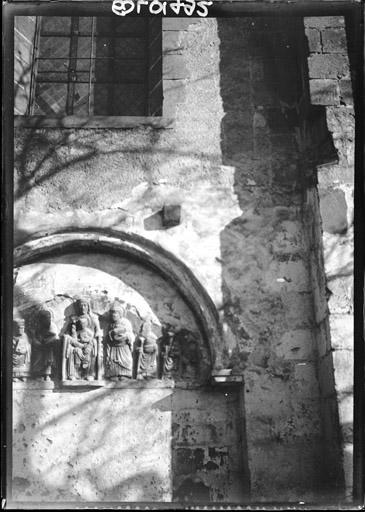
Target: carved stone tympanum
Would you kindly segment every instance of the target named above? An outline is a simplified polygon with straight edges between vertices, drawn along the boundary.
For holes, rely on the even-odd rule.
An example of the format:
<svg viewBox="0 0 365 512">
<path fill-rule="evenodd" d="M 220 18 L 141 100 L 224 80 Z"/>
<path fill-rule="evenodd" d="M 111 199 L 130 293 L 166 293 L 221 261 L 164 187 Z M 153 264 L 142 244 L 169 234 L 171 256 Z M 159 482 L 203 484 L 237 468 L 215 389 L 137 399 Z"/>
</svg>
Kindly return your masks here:
<svg viewBox="0 0 365 512">
<path fill-rule="evenodd" d="M 98 318 L 91 310 L 88 300 L 81 298 L 76 301 L 75 306 L 76 314 L 72 316 L 64 336 L 63 365 L 63 379 L 74 380 L 94 380 L 101 376 L 97 375 L 101 372 L 102 336 Z"/>
<path fill-rule="evenodd" d="M 131 322 L 125 316 L 125 309 L 120 303 L 115 303 L 110 310 L 110 321 L 106 338 L 106 357 L 105 366 L 106 376 L 114 380 L 132 379 L 133 365 L 133 359 L 132 355 L 133 345 L 135 338 L 133 331 Z"/>
<path fill-rule="evenodd" d="M 31 353 L 31 345 L 28 337 L 25 331 L 25 324 L 24 319 L 18 318 L 13 320 L 13 343 L 12 347 L 13 351 L 13 376 L 14 380 L 22 380 L 30 377 Z"/>
<path fill-rule="evenodd" d="M 48 307 L 44 307 L 39 310 L 36 320 L 36 327 L 33 340 L 33 360 L 32 364 L 34 374 L 39 376 L 48 381 L 55 372 L 57 366 L 59 343 L 59 339 L 56 326 L 53 317 L 53 313 Z"/>
<path fill-rule="evenodd" d="M 137 378 L 142 379 L 157 378 L 157 354 L 158 350 L 157 343 L 157 336 L 152 331 L 152 323 L 150 319 L 147 319 L 142 325 L 138 338 L 137 353 Z"/>
</svg>

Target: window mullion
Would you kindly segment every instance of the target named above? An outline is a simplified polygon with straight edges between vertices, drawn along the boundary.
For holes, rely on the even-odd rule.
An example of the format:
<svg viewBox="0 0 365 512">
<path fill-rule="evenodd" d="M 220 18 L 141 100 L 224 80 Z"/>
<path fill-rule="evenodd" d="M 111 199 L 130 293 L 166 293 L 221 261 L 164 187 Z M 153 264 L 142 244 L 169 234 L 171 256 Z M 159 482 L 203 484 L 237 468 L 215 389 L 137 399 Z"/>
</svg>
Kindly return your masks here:
<svg viewBox="0 0 365 512">
<path fill-rule="evenodd" d="M 71 17 L 71 25 L 70 48 L 70 54 L 68 72 L 68 86 L 67 90 L 66 111 L 67 116 L 73 114 L 74 99 L 75 91 L 76 71 L 77 59 L 78 39 L 79 31 L 79 17 Z"/>
<path fill-rule="evenodd" d="M 39 51 L 39 47 L 41 27 L 41 17 L 37 15 L 36 20 L 36 24 L 34 42 L 33 46 L 32 63 L 31 71 L 30 86 L 29 99 L 27 107 L 26 115 L 33 115 L 35 107 L 35 96 L 36 80 L 38 63 Z"/>
<path fill-rule="evenodd" d="M 96 44 L 95 37 L 96 39 L 96 17 L 92 17 L 91 36 L 91 48 L 90 52 L 89 75 L 89 87 L 88 110 L 88 114 L 89 116 L 94 114 L 94 93 L 95 71 Z"/>
</svg>

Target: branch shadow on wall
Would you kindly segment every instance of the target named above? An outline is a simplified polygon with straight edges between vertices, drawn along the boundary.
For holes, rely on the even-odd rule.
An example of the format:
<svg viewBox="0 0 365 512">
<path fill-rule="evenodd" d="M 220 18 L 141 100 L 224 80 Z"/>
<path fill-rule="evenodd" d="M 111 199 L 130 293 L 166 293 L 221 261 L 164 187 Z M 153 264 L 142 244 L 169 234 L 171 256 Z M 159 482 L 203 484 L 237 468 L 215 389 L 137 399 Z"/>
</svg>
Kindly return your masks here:
<svg viewBox="0 0 365 512">
<path fill-rule="evenodd" d="M 340 449 L 338 415 L 336 411 L 332 443 L 324 443 L 322 399 L 313 397 L 313 386 L 318 388 L 316 377 L 316 348 L 308 351 L 314 326 L 313 301 L 308 262 L 310 251 L 309 236 L 304 225 L 303 208 L 306 190 L 316 186 L 315 166 L 324 161 L 337 161 L 337 155 L 325 121 L 325 108 L 310 107 L 307 92 L 306 49 L 303 20 L 299 18 L 218 18 L 218 31 L 220 42 L 220 87 L 224 111 L 221 127 L 222 164 L 231 167 L 234 173 L 234 189 L 242 214 L 227 225 L 221 233 L 222 286 L 224 319 L 238 343 L 229 349 L 229 365 L 235 373 L 243 373 L 246 385 L 246 418 L 250 425 L 247 442 L 255 477 L 251 479 L 251 490 L 255 496 L 268 501 L 329 500 L 342 495 L 344 483 Z M 297 361 L 290 351 L 290 346 L 283 352 L 282 343 L 292 332 L 293 340 L 300 333 L 306 333 L 306 341 L 296 343 L 292 350 L 308 352 L 306 358 Z M 301 364 L 313 373 L 311 383 L 298 377 Z M 273 474 L 266 465 L 268 451 L 278 470 Z"/>
<path fill-rule="evenodd" d="M 54 390 L 41 389 L 15 392 L 18 415 L 15 423 L 14 470 L 14 500 L 34 501 L 145 502 L 167 501 L 196 503 L 237 501 L 242 502 L 245 497 L 247 475 L 243 473 L 241 444 L 241 429 L 239 409 L 239 395 L 236 389 L 214 390 L 208 385 L 193 389 L 133 389 L 117 390 L 101 388 L 97 390 L 77 389 L 72 390 L 59 387 L 60 371 L 56 371 L 53 377 L 56 385 Z M 171 307 L 164 313 L 156 307 L 174 300 L 170 292 L 160 297 L 161 283 L 151 283 L 149 279 L 135 280 L 141 271 L 128 272 L 125 267 L 122 273 L 124 282 L 142 295 L 159 318 L 172 322 L 174 314 L 178 318 L 180 312 Z M 87 266 L 91 275 L 92 267 L 120 278 L 121 272 L 106 261 L 104 255 L 96 262 L 88 261 L 87 256 L 79 259 L 79 265 Z M 28 287 L 24 282 L 21 289 L 15 286 L 14 293 L 22 306 L 35 308 L 44 306 L 26 291 Z M 48 265 L 64 262 L 64 258 L 44 258 L 38 271 L 30 278 L 33 285 L 41 278 L 45 290 L 45 271 Z M 186 321 L 191 328 L 191 321 L 183 317 L 182 322 Z M 75 255 L 71 254 L 71 261 L 75 265 Z M 164 424 L 157 427 L 162 418 Z"/>
</svg>

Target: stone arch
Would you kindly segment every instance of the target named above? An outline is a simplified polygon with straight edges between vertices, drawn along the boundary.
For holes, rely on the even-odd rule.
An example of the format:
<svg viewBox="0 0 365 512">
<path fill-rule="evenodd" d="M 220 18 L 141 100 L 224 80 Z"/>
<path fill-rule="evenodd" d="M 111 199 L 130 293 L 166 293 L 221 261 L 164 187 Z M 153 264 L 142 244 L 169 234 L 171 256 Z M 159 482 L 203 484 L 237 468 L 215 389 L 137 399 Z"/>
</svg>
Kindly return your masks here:
<svg viewBox="0 0 365 512">
<path fill-rule="evenodd" d="M 223 337 L 217 310 L 213 302 L 204 288 L 188 267 L 170 252 L 153 242 L 139 235 L 124 232 L 89 230 L 79 230 L 73 231 L 59 232 L 29 241 L 14 249 L 14 267 L 18 267 L 39 261 L 44 257 L 56 254 L 66 254 L 73 251 L 83 252 L 89 251 L 100 252 L 128 258 L 145 266 L 157 273 L 173 285 L 191 310 L 196 320 L 203 339 L 209 350 L 212 370 L 218 370 L 222 368 L 221 354 Z"/>
</svg>

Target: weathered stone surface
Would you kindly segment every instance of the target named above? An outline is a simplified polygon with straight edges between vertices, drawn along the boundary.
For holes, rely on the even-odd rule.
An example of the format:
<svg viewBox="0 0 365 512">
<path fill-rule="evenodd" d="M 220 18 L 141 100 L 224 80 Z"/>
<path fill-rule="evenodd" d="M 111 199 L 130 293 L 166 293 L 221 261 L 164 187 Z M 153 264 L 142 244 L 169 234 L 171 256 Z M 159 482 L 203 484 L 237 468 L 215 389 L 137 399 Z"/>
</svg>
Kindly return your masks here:
<svg viewBox="0 0 365 512">
<path fill-rule="evenodd" d="M 347 44 L 346 33 L 344 28 L 336 28 L 338 29 L 332 28 L 327 28 L 321 31 L 321 35 L 323 48 L 323 52 L 336 53 L 341 53 L 346 54 L 347 50 Z"/>
<path fill-rule="evenodd" d="M 304 17 L 305 26 L 319 28 L 317 29 L 322 29 L 328 27 L 345 27 L 345 20 L 343 16 L 318 16 L 314 17 Z"/>
<path fill-rule="evenodd" d="M 349 77 L 349 64 L 348 57 L 343 55 L 334 55 L 330 54 L 326 55 L 322 54 L 313 54 L 308 58 L 309 74 L 310 78 L 320 78 L 325 79 L 336 78 Z"/>
<path fill-rule="evenodd" d="M 14 393 L 15 404 L 14 413 L 14 458 L 13 473 L 16 485 L 13 491 L 13 499 L 27 501 L 108 501 L 170 500 L 172 495 L 169 476 L 171 408 L 160 410 L 152 405 L 165 400 L 171 404 L 171 390 L 149 390 L 136 400 L 135 391 L 113 391 L 108 389 L 74 393 L 41 393 L 37 391 L 19 391 Z M 146 414 L 145 421 L 135 422 L 134 417 Z M 141 439 L 148 439 L 148 448 L 142 443 Z M 136 463 L 140 469 L 136 473 Z"/>
<path fill-rule="evenodd" d="M 353 388 L 354 379 L 353 368 L 353 355 L 352 351 L 340 349 L 333 351 L 333 357 L 335 372 L 335 384 L 337 393 L 351 393 Z"/>
<path fill-rule="evenodd" d="M 338 105 L 340 100 L 339 96 L 339 92 L 338 83 L 336 80 L 324 79 L 311 79 L 309 82 L 310 89 L 311 103 L 314 105 Z"/>
<path fill-rule="evenodd" d="M 163 62 L 163 78 L 166 79 L 175 79 L 173 80 L 183 79 L 187 78 L 187 70 L 185 64 L 184 59 L 182 55 L 174 54 L 169 54 L 164 57 Z"/>
<path fill-rule="evenodd" d="M 329 319 L 331 328 L 331 344 L 334 350 L 341 349 L 346 349 L 352 352 L 354 343 L 353 330 L 354 326 L 353 325 L 353 315 L 338 315 L 332 314 Z"/>
<path fill-rule="evenodd" d="M 340 94 L 341 102 L 345 104 L 346 105 L 353 105 L 353 98 L 352 81 L 349 79 L 341 79 L 339 83 L 340 87 Z"/>
<path fill-rule="evenodd" d="M 176 388 L 109 388 L 76 393 L 42 390 L 39 413 L 52 433 L 63 430 L 68 412 L 65 401 L 72 402 L 78 423 L 64 427 L 70 438 L 66 448 L 41 436 L 43 425 L 34 417 L 36 443 L 31 447 L 31 433 L 22 447 L 22 421 L 17 422 L 17 484 L 31 492 L 65 499 L 70 491 L 72 500 L 135 499 L 159 500 L 205 498 L 220 501 L 242 501 L 243 486 L 249 469 L 253 500 L 315 499 L 317 491 L 322 498 L 321 480 L 337 456 L 334 420 L 336 401 L 328 411 L 322 404 L 315 361 L 316 348 L 323 355 L 331 348 L 325 322 L 327 311 L 316 188 L 311 189 L 313 202 L 304 205 L 309 170 L 303 168 L 305 145 L 298 147 L 298 120 L 289 122 L 289 113 L 304 108 L 297 103 L 300 91 L 299 68 L 294 58 L 299 32 L 287 19 L 235 17 L 199 20 L 164 18 L 166 60 L 164 112 L 175 117 L 174 127 L 167 131 L 144 126 L 130 130 L 44 130 L 32 131 L 18 130 L 16 142 L 17 198 L 15 214 L 19 240 L 64 229 L 97 228 L 140 234 L 168 250 L 187 265 L 203 285 L 219 311 L 223 334 L 217 343 L 221 355 L 246 384 L 244 405 L 230 392 L 219 395 L 188 390 L 177 397 Z M 19 278 L 25 289 L 17 304 L 28 301 L 27 290 L 36 297 L 65 288 L 82 289 L 91 277 L 94 287 L 117 296 L 121 287 L 136 299 L 141 308 L 177 325 L 195 326 L 197 321 L 173 288 L 140 268 L 102 254 L 90 265 L 86 254 L 69 261 L 47 258 L 37 277 L 29 271 L 28 279 Z M 350 168 L 353 115 L 346 107 L 327 109 L 327 122 L 342 164 L 330 173 L 338 179 Z M 312 61 L 315 72 L 335 73 L 330 80 L 311 80 L 314 105 L 339 105 L 337 72 L 345 72 L 347 64 L 340 55 L 340 61 Z M 348 257 L 350 237 L 342 247 L 339 236 L 325 233 L 324 240 L 328 276 L 337 273 L 342 256 Z M 167 204 L 181 204 L 181 224 L 164 230 L 161 223 L 144 224 Z M 109 425 L 94 431 L 90 407 L 97 418 L 109 417 L 109 408 L 113 409 L 112 439 L 123 452 L 96 447 Z M 52 451 L 44 471 L 38 456 L 48 444 L 61 453 L 59 468 L 54 470 Z M 311 28 L 343 26 L 343 17 L 308 20 Z M 247 436 L 248 458 L 237 438 Z M 81 274 L 69 272 L 69 265 L 84 266 Z M 317 34 L 312 30 L 312 48 L 319 50 Z M 22 456 L 37 462 L 22 468 Z M 49 264 L 54 264 L 63 272 L 50 273 Z M 177 452 L 171 458 L 171 432 Z M 66 416 L 56 415 L 57 401 Z M 66 471 L 67 460 L 78 464 Z M 108 468 L 103 453 L 113 461 Z M 180 464 L 172 481 L 175 461 Z M 327 465 L 326 453 L 335 453 Z M 82 404 L 87 393 L 91 403 Z M 118 274 L 109 276 L 111 266 Z M 153 445 L 146 451 L 147 438 Z M 21 409 L 19 396 L 15 405 Z"/>
<path fill-rule="evenodd" d="M 320 31 L 316 29 L 311 28 L 307 28 L 305 32 L 308 42 L 308 48 L 310 52 L 320 52 L 322 51 L 321 38 Z"/>
<path fill-rule="evenodd" d="M 347 205 L 345 195 L 343 191 L 339 189 L 319 189 L 320 197 L 320 208 L 322 220 L 322 223 L 324 231 L 334 234 L 344 234 L 347 229 Z"/>
</svg>

